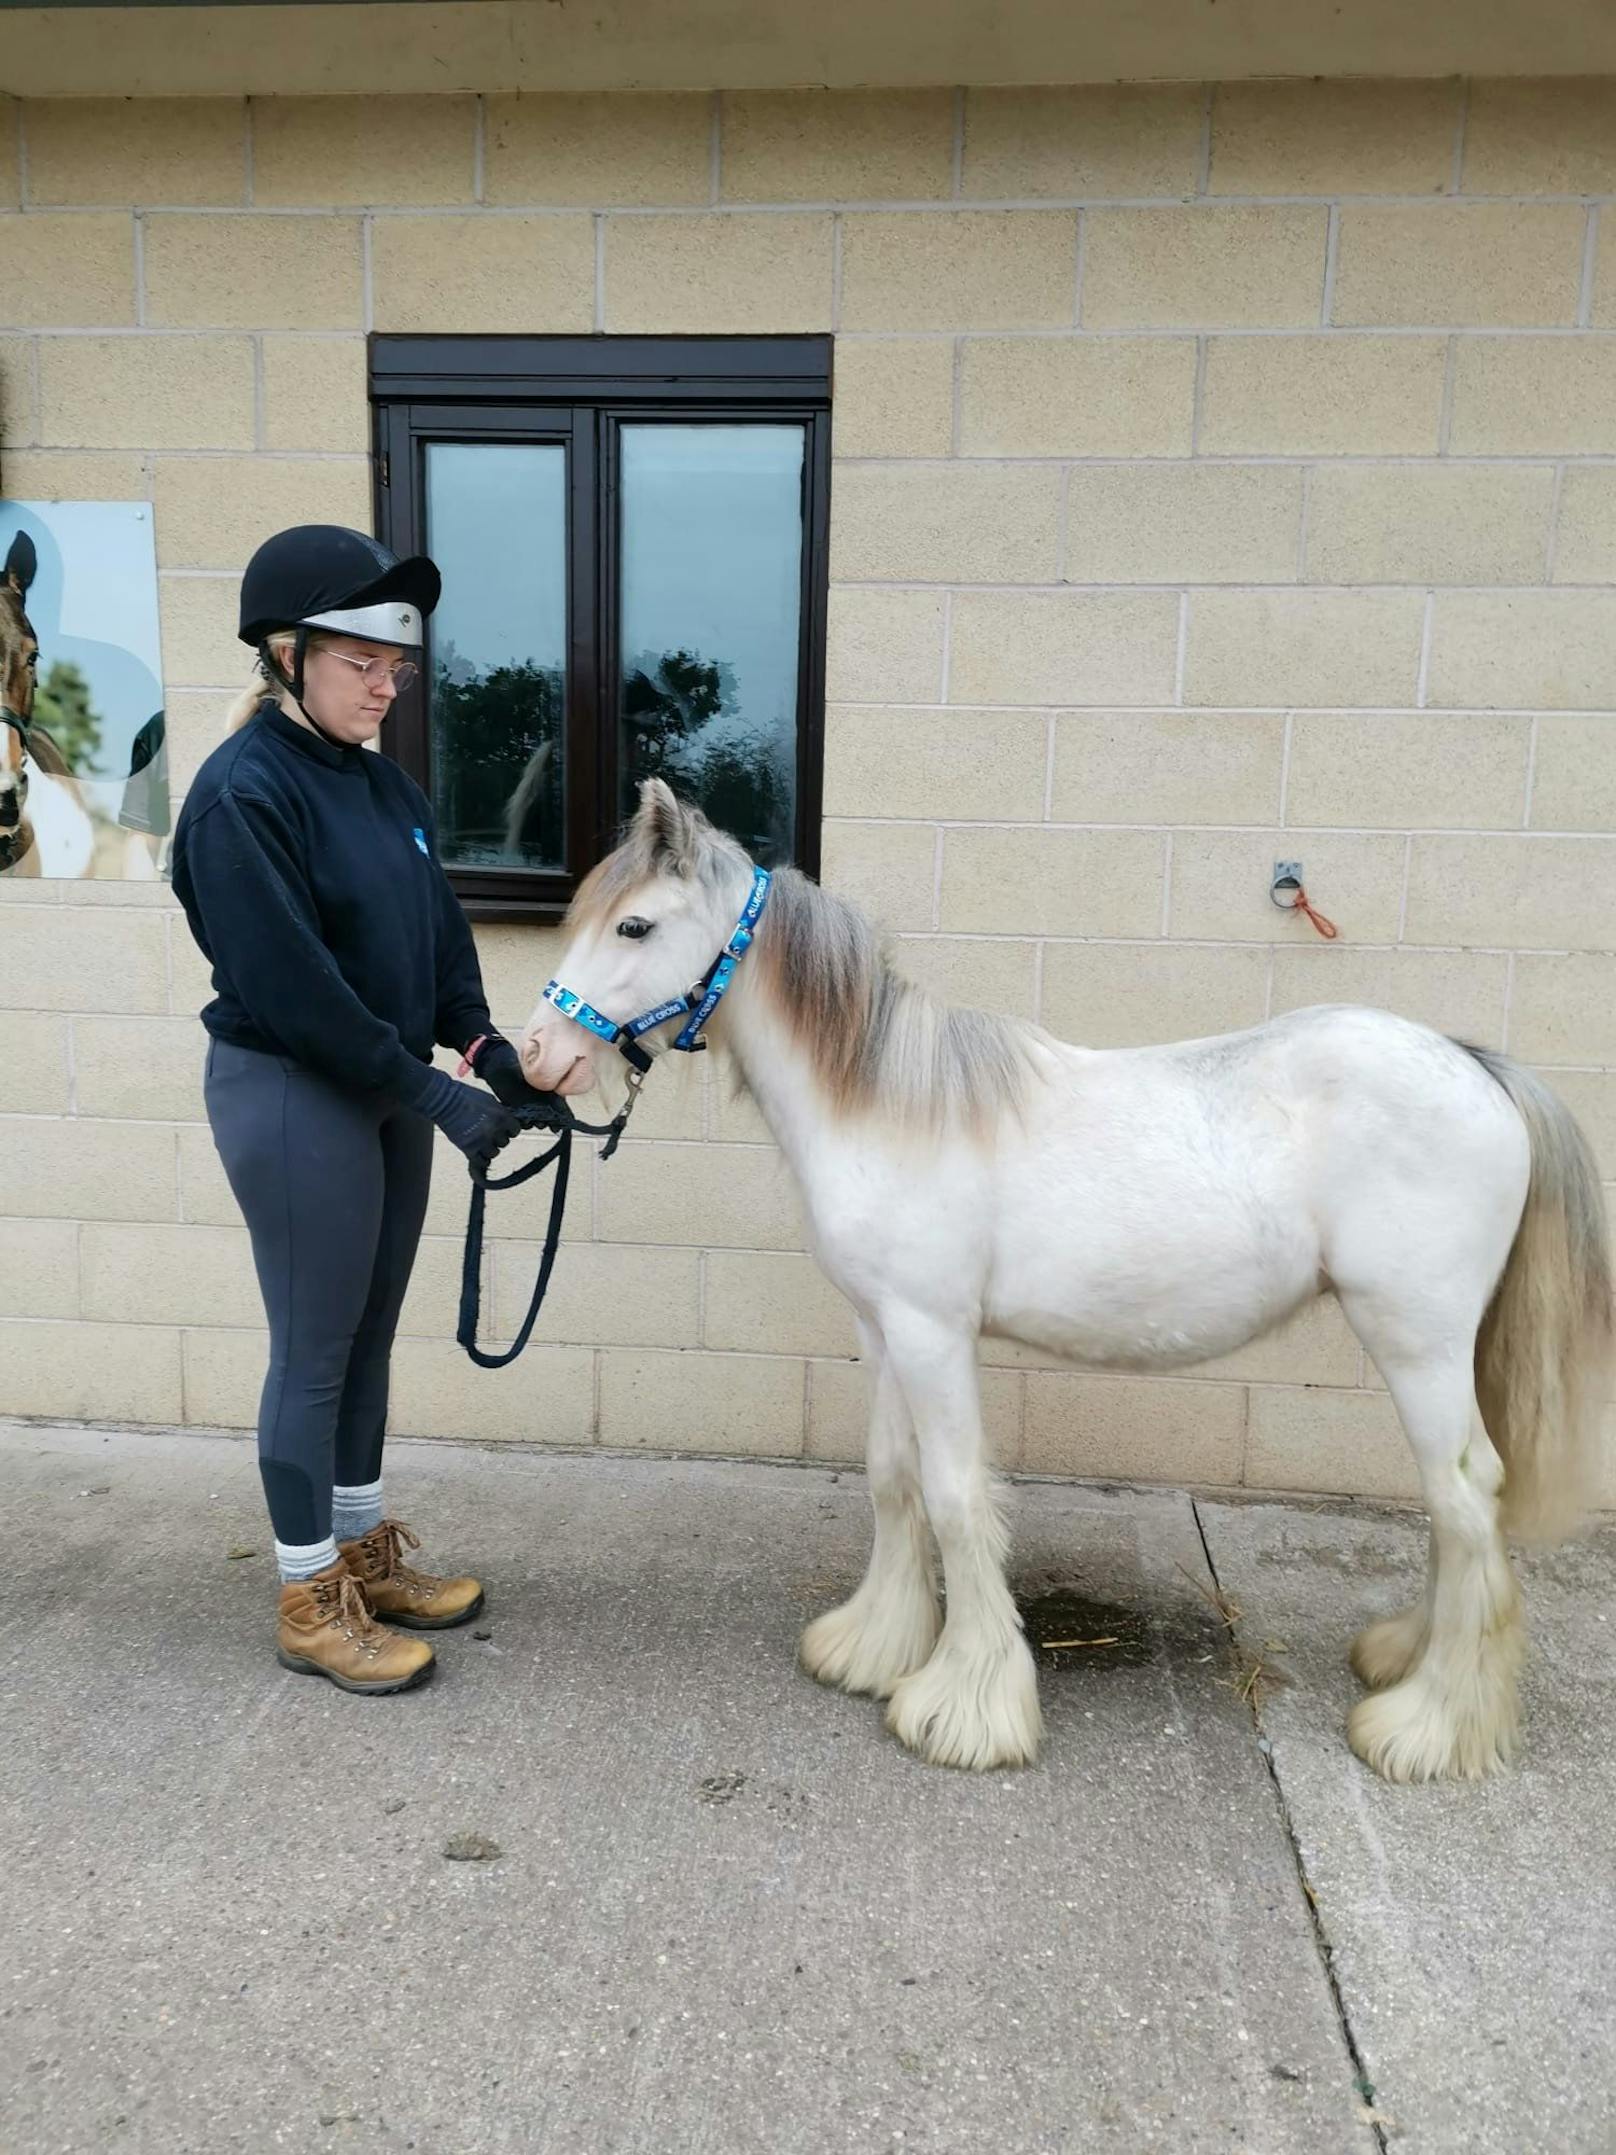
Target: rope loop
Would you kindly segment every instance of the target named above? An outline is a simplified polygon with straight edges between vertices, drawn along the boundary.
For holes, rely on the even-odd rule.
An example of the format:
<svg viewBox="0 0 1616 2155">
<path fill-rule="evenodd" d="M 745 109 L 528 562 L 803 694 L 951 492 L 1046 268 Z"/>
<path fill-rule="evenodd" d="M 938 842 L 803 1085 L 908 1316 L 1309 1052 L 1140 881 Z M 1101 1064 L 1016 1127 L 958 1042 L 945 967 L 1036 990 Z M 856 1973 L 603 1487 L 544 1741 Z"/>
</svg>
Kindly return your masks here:
<svg viewBox="0 0 1616 2155">
<path fill-rule="evenodd" d="M 1301 912 L 1311 923 L 1320 936 L 1327 940 L 1336 940 L 1340 933 L 1336 925 L 1314 907 L 1309 900 L 1304 887 L 1298 886 L 1296 896 L 1292 903 L 1291 910 Z"/>
</svg>

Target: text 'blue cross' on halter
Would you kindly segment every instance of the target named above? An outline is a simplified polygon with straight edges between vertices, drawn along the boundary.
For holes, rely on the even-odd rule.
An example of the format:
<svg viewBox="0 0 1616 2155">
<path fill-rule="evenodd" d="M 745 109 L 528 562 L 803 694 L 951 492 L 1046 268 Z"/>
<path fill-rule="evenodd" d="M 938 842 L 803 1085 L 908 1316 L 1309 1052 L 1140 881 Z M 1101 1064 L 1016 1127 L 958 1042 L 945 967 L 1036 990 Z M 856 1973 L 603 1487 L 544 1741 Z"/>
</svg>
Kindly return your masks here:
<svg viewBox="0 0 1616 2155">
<path fill-rule="evenodd" d="M 732 933 L 705 973 L 685 994 L 663 1002 L 623 1024 L 613 1021 L 554 978 L 543 989 L 542 998 L 600 1039 L 616 1047 L 630 1066 L 628 1077 L 629 1098 L 622 1117 L 626 1121 L 653 1060 L 639 1043 L 642 1036 L 678 1016 L 688 1019 L 671 1044 L 672 1050 L 689 1053 L 704 1051 L 708 1044 L 701 1033 L 733 980 L 736 969 L 750 947 L 768 900 L 772 878 L 767 870 L 755 868 L 750 896 Z"/>
</svg>

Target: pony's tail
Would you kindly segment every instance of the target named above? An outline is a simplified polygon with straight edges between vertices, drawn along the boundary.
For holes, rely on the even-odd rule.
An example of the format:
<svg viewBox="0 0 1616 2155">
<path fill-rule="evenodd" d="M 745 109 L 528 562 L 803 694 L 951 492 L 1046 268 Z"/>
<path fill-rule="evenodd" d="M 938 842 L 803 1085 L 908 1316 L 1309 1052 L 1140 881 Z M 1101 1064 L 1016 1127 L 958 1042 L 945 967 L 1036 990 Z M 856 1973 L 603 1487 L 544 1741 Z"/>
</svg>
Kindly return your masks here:
<svg viewBox="0 0 1616 2155">
<path fill-rule="evenodd" d="M 1612 1284 L 1604 1202 L 1598 1171 L 1585 1136 L 1561 1099 L 1513 1059 L 1465 1044 L 1468 1051 L 1506 1093 L 1528 1128 L 1532 1169 L 1526 1204 L 1504 1271 L 1479 1329 L 1475 1354 L 1477 1394 L 1485 1426 L 1505 1465 L 1500 1520 L 1507 1532 L 1526 1540 L 1553 1541 L 1572 1531 L 1597 1499 L 1613 1337 Z"/>
<path fill-rule="evenodd" d="M 542 790 L 551 758 L 551 743 L 545 742 L 540 745 L 529 759 L 521 778 L 506 805 L 504 838 L 507 851 L 516 853 L 521 847 L 523 828 Z"/>
</svg>

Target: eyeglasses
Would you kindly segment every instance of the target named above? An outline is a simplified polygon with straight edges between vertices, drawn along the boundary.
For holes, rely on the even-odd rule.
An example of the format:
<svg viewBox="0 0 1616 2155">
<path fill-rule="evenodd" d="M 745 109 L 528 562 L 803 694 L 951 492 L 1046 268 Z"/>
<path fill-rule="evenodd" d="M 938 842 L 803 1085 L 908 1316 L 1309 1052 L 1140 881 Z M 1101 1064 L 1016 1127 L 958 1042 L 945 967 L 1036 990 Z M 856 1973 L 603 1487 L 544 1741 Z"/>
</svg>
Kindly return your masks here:
<svg viewBox="0 0 1616 2155">
<path fill-rule="evenodd" d="M 416 678 L 420 669 L 415 663 L 407 661 L 390 662 L 379 658 L 360 659 L 343 652 L 327 649 L 325 655 L 341 660 L 359 671 L 368 687 L 376 689 L 389 679 L 396 691 L 403 692 Z"/>
</svg>

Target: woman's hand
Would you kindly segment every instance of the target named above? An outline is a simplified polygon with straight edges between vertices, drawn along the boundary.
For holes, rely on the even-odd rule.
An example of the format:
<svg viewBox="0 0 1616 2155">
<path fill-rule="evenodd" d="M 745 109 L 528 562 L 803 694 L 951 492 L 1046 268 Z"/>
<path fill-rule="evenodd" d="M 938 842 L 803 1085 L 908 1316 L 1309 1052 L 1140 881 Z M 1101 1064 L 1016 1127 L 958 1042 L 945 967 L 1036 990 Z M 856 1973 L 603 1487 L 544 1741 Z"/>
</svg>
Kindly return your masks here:
<svg viewBox="0 0 1616 2155">
<path fill-rule="evenodd" d="M 426 1116 L 476 1165 L 486 1166 L 516 1134 L 521 1126 L 513 1112 L 491 1095 L 431 1067 L 423 1067 L 421 1084 L 408 1103 Z"/>
<path fill-rule="evenodd" d="M 536 1090 L 527 1083 L 517 1049 L 502 1036 L 492 1033 L 479 1047 L 471 1065 L 475 1073 L 506 1107 L 515 1108 L 551 1105 L 556 1096 Z"/>
</svg>

